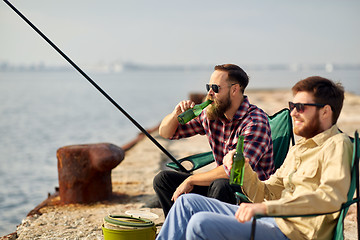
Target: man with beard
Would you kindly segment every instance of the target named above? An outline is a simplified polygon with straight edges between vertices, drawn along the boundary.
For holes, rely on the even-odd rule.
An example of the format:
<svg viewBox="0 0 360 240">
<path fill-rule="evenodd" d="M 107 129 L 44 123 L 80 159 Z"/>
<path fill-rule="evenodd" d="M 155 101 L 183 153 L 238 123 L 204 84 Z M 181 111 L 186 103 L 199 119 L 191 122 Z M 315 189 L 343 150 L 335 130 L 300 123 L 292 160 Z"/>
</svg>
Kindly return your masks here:
<svg viewBox="0 0 360 240">
<path fill-rule="evenodd" d="M 196 174 L 190 174 L 177 172 L 169 170 L 160 172 L 154 179 L 154 188 L 166 217 L 174 201 L 182 194 L 191 192 L 218 199 L 225 202 L 232 203 L 236 202 L 234 194 L 236 191 L 241 192 L 241 188 L 229 185 L 229 170 L 222 165 L 223 157 L 231 150 L 235 149 L 239 135 L 244 136 L 244 156 L 250 159 L 250 164 L 257 173 L 259 178 L 263 180 L 267 179 L 274 171 L 273 155 L 273 149 L 269 123 L 266 114 L 260 109 L 254 105 L 250 104 L 246 96 L 244 96 L 244 91 L 248 83 L 248 76 L 240 67 L 232 64 L 216 65 L 215 70 L 211 76 L 210 81 L 206 86 L 208 93 L 207 98 L 215 101 L 210 105 L 196 118 L 184 125 L 179 124 L 177 116 L 196 104 L 191 101 L 182 101 L 175 107 L 174 111 L 165 117 L 162 122 L 159 129 L 160 135 L 166 138 L 175 139 L 190 137 L 197 134 L 207 135 L 217 166 L 217 167 L 207 172 Z"/>
<path fill-rule="evenodd" d="M 334 212 L 339 210 L 342 203 L 346 202 L 351 177 L 350 168 L 352 152 L 352 144 L 349 137 L 338 129 L 336 123 L 342 108 L 344 97 L 344 90 L 342 86 L 327 79 L 315 76 L 299 81 L 292 89 L 294 95 L 293 102 L 289 102 L 289 106 L 294 123 L 294 132 L 302 138 L 290 149 L 282 166 L 266 181 L 260 181 L 257 175 L 248 164 L 250 159 L 246 159 L 244 175 L 243 192 L 255 203 L 241 203 L 240 206 L 224 203 L 215 199 L 209 198 L 194 194 L 187 194 L 179 197 L 170 211 L 162 227 L 157 240 L 168 239 L 176 240 L 185 239 L 189 240 L 196 239 L 249 239 L 252 224 L 250 220 L 255 214 L 272 215 L 299 215 Z M 256 229 L 256 239 L 274 239 L 278 240 L 293 239 L 332 239 L 339 214 L 335 213 L 311 217 L 278 218 L 266 217 L 257 220 Z M 224 166 L 231 168 L 234 151 L 230 151 L 224 158 Z"/>
</svg>

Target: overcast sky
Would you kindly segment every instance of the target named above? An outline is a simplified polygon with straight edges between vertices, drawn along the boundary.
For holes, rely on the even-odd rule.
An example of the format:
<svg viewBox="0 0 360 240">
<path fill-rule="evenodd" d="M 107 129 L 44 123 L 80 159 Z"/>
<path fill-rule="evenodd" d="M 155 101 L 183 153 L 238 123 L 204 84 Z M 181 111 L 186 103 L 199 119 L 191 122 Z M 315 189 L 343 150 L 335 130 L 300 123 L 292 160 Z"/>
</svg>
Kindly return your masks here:
<svg viewBox="0 0 360 240">
<path fill-rule="evenodd" d="M 228 1 L 203 1 L 191 0 L 175 1 L 163 0 L 159 1 L 85 0 L 63 0 L 59 1 L 43 0 L 11 0 L 13 4 L 49 38 L 77 64 L 109 63 L 115 61 L 129 61 L 146 64 L 214 64 L 230 62 L 240 64 L 312 63 L 360 63 L 360 1 L 356 0 L 264 0 L 244 1 L 240 0 Z M 0 1 L 0 60 L 15 64 L 43 63 L 47 65 L 66 65 L 65 60 L 7 6 L 5 2 Z"/>
</svg>

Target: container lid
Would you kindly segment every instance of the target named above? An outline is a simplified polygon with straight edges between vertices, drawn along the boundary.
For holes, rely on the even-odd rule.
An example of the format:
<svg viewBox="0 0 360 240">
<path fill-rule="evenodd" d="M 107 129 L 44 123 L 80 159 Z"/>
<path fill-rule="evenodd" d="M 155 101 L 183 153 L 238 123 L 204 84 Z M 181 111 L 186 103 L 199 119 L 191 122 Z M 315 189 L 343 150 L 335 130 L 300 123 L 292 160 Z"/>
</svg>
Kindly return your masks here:
<svg viewBox="0 0 360 240">
<path fill-rule="evenodd" d="M 116 225 L 130 227 L 134 227 L 138 228 L 145 227 L 149 227 L 154 226 L 154 224 L 151 220 L 147 219 L 132 217 L 133 216 L 114 215 L 109 215 L 104 218 L 104 220 L 105 222 L 110 223 Z"/>
<path fill-rule="evenodd" d="M 139 218 L 143 218 L 153 220 L 157 219 L 160 217 L 157 214 L 153 213 L 148 210 L 141 209 L 139 210 L 129 210 L 124 213 L 126 214 L 133 217 Z"/>
</svg>

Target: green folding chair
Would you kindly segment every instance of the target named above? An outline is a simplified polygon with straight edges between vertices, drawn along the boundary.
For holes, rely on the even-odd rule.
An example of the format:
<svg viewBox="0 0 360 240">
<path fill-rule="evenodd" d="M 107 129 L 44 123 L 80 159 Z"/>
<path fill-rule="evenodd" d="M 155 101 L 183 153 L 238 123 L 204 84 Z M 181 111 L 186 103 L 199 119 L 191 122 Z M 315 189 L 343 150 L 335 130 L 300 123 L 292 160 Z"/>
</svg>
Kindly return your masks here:
<svg viewBox="0 0 360 240">
<path fill-rule="evenodd" d="M 352 139 L 354 147 L 353 148 L 353 154 L 351 166 L 351 182 L 349 190 L 347 196 L 347 202 L 343 204 L 339 210 L 331 212 L 319 214 L 295 215 L 263 215 L 259 214 L 255 215 L 253 219 L 250 239 L 255 239 L 256 220 L 263 217 L 287 218 L 296 217 L 312 217 L 340 212 L 339 218 L 336 226 L 333 238 L 335 240 L 344 240 L 343 230 L 344 232 L 344 220 L 350 206 L 355 203 L 357 204 L 357 223 L 358 239 L 360 239 L 360 217 L 359 213 L 360 209 L 359 200 L 359 171 L 360 149 L 360 145 L 358 132 L 356 131 L 353 139 Z M 356 190 L 356 196 L 354 199 L 355 188 Z"/>
<path fill-rule="evenodd" d="M 286 108 L 268 117 L 269 121 L 271 130 L 271 134 L 273 143 L 273 150 L 275 167 L 276 169 L 281 166 L 286 156 L 290 146 L 290 140 L 293 146 L 295 143 L 293 132 L 292 120 L 290 114 L 290 110 Z M 210 150 L 210 152 L 201 153 L 193 155 L 177 160 L 181 164 L 186 168 L 187 172 L 192 172 L 213 162 L 214 160 L 213 154 Z M 173 162 L 171 162 L 166 165 L 171 168 L 180 171 L 179 167 Z"/>
</svg>

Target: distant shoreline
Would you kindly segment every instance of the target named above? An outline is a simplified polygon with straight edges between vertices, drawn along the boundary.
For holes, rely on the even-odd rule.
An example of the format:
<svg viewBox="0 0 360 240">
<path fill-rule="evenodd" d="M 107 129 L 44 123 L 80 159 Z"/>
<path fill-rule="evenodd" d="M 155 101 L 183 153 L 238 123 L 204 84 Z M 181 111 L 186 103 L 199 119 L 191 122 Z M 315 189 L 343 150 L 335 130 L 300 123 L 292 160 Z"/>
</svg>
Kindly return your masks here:
<svg viewBox="0 0 360 240">
<path fill-rule="evenodd" d="M 93 72 L 103 72 L 112 73 L 138 71 L 207 71 L 211 72 L 213 69 L 213 65 L 195 64 L 188 65 L 182 64 L 158 64 L 154 65 L 128 62 L 111 62 L 109 63 L 102 63 L 87 65 L 83 68 L 88 71 Z M 341 70 L 360 70 L 360 63 L 326 63 L 308 64 L 286 63 L 281 63 L 279 64 L 242 64 L 241 67 L 248 71 L 290 71 L 294 72 L 299 71 L 324 71 L 329 72 Z M 60 65 L 46 65 L 44 62 L 28 64 L 14 64 L 4 61 L 0 63 L 0 72 L 55 72 L 68 71 L 74 68 L 66 64 Z"/>
</svg>

